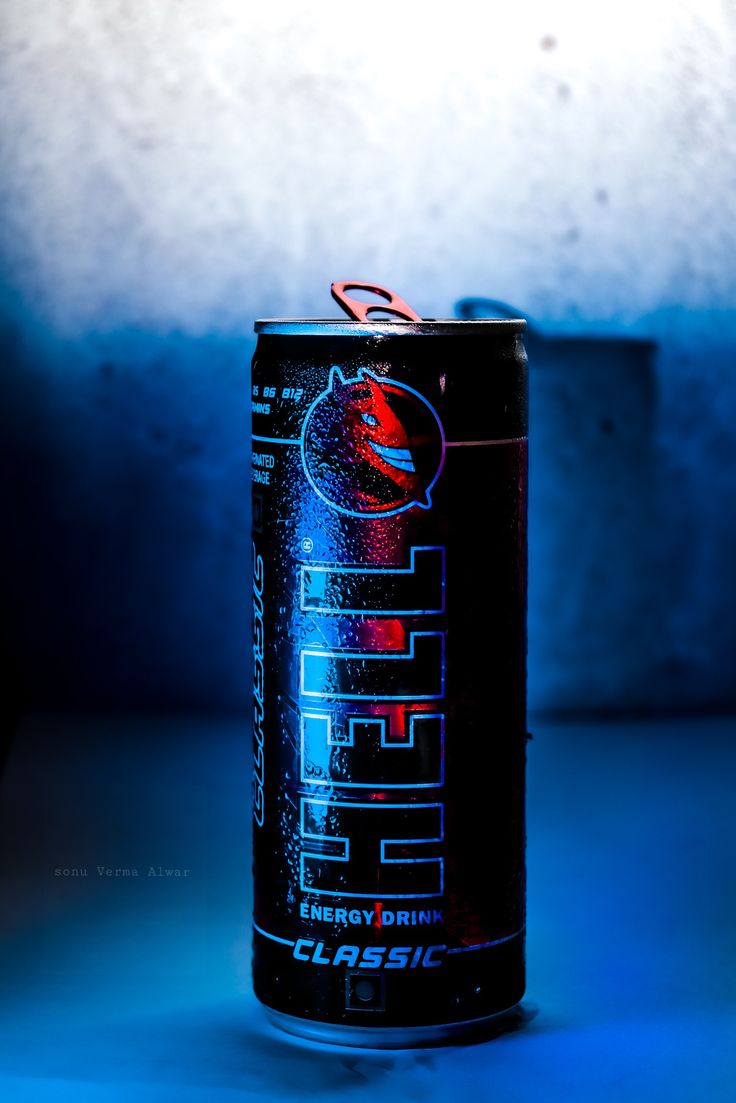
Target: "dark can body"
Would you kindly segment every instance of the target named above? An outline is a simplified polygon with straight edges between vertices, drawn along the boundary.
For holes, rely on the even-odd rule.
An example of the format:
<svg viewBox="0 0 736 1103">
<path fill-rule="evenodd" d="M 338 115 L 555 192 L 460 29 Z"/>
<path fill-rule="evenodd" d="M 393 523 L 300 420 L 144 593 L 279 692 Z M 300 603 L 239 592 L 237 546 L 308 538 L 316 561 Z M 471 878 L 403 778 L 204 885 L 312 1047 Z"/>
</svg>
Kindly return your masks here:
<svg viewBox="0 0 736 1103">
<path fill-rule="evenodd" d="M 254 731 L 254 989 L 273 1020 L 289 1030 L 326 1041 L 368 1045 L 412 1045 L 450 1038 L 516 1006 L 524 991 L 525 866 L 524 787 L 525 759 L 527 376 L 520 321 L 421 322 L 272 322 L 257 322 L 259 337 L 252 372 Z"/>
</svg>

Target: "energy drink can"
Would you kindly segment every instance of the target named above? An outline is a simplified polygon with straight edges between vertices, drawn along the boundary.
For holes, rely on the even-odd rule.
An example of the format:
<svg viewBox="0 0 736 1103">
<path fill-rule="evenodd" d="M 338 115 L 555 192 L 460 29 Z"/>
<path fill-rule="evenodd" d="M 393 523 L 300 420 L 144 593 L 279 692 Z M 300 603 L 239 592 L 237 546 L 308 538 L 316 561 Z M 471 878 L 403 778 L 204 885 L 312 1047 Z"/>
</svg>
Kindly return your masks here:
<svg viewBox="0 0 736 1103">
<path fill-rule="evenodd" d="M 254 989 L 272 1021 L 290 1032 L 330 1043 L 384 1047 L 434 1044 L 467 1034 L 517 1005 L 524 992 L 525 865 L 524 788 L 525 759 L 527 379 L 521 320 L 443 321 L 344 321 L 266 320 L 257 322 L 258 343 L 252 367 L 254 750 Z"/>
</svg>

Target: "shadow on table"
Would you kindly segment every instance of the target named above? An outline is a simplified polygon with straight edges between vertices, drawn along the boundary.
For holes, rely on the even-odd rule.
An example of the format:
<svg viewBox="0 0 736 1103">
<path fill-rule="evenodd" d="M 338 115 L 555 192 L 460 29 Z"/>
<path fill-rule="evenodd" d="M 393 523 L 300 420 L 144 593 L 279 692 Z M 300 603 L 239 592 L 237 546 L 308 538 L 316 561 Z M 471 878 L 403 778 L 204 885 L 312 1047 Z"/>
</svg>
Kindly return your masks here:
<svg viewBox="0 0 736 1103">
<path fill-rule="evenodd" d="M 181 1085 L 209 1090 L 226 1089 L 261 1095 L 309 1097 L 327 1094 L 341 1094 L 373 1083 L 378 1087 L 384 1078 L 396 1073 L 432 1072 L 441 1053 L 435 1049 L 383 1051 L 319 1045 L 284 1034 L 269 1025 L 255 1006 L 229 1003 L 185 1014 L 170 1014 L 134 1021 L 62 1024 L 55 1018 L 41 1026 L 36 1016 L 33 1023 L 15 1023 L 15 1039 L 5 1038 L 9 1050 L 0 1060 L 0 1069 L 7 1074 L 102 1083 L 140 1081 L 172 1088 Z M 495 1036 L 519 1031 L 536 1017 L 536 1007 L 524 1006 L 496 1028 L 495 1033 L 478 1034 L 473 1041 L 489 1041 Z"/>
</svg>

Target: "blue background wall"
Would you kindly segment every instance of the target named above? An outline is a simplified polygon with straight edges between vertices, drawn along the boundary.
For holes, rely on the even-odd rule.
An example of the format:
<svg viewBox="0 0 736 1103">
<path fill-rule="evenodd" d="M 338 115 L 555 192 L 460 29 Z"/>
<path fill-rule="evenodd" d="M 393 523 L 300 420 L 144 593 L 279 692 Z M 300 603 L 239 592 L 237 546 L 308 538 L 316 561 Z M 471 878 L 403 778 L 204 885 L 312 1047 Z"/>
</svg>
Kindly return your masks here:
<svg viewBox="0 0 736 1103">
<path fill-rule="evenodd" d="M 6 7 L 0 93 L 3 101 L 0 240 L 6 421 L 6 669 L 21 706 L 188 706 L 239 708 L 247 698 L 247 373 L 254 316 L 331 314 L 330 279 L 371 278 L 395 287 L 426 316 L 448 316 L 464 295 L 489 295 L 512 302 L 533 318 L 544 339 L 532 340 L 532 455 L 530 703 L 556 711 L 724 707 L 736 701 L 736 493 L 735 268 L 736 19 L 730 4 L 685 0 L 609 6 L 526 2 L 504 13 L 460 1 L 449 18 L 426 18 L 412 5 L 397 5 L 382 19 L 334 3 L 245 6 L 230 3 L 121 5 L 108 0 L 70 0 L 63 7 L 31 2 Z M 651 338 L 657 349 L 642 362 L 631 345 L 562 343 L 563 338 Z"/>
</svg>

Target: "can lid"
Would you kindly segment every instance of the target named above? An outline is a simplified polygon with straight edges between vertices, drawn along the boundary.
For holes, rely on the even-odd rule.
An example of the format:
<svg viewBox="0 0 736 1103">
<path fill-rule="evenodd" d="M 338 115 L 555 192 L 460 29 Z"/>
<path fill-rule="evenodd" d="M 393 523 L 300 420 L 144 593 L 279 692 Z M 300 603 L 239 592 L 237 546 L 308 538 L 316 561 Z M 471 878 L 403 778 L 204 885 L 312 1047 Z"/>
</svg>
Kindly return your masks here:
<svg viewBox="0 0 736 1103">
<path fill-rule="evenodd" d="M 416 335 L 463 335 L 477 334 L 482 331 L 509 332 L 522 332 L 527 322 L 522 318 L 489 318 L 468 320 L 446 319 L 424 319 L 420 321 L 377 319 L 365 322 L 335 319 L 276 319 L 256 319 L 254 328 L 257 334 L 274 334 L 298 336 L 350 336 L 354 337 Z"/>
<path fill-rule="evenodd" d="M 331 282 L 331 296 L 346 313 L 350 319 L 365 322 L 370 321 L 370 315 L 378 311 L 396 318 L 418 322 L 422 320 L 420 315 L 400 296 L 392 290 L 378 283 L 355 280 Z M 350 291 L 358 291 L 376 296 L 375 300 L 360 300 L 349 294 Z"/>
<path fill-rule="evenodd" d="M 260 319 L 255 322 L 255 333 L 307 336 L 381 336 L 477 333 L 479 328 L 516 332 L 523 330 L 526 325 L 525 319 L 513 318 L 501 311 L 501 317 L 463 320 L 422 318 L 406 301 L 394 291 L 373 281 L 343 280 L 332 282 L 330 290 L 333 298 L 348 315 L 348 319 Z M 376 297 L 372 300 L 356 299 L 349 291 L 356 291 Z M 376 313 L 392 315 L 389 319 L 370 317 Z"/>
</svg>

